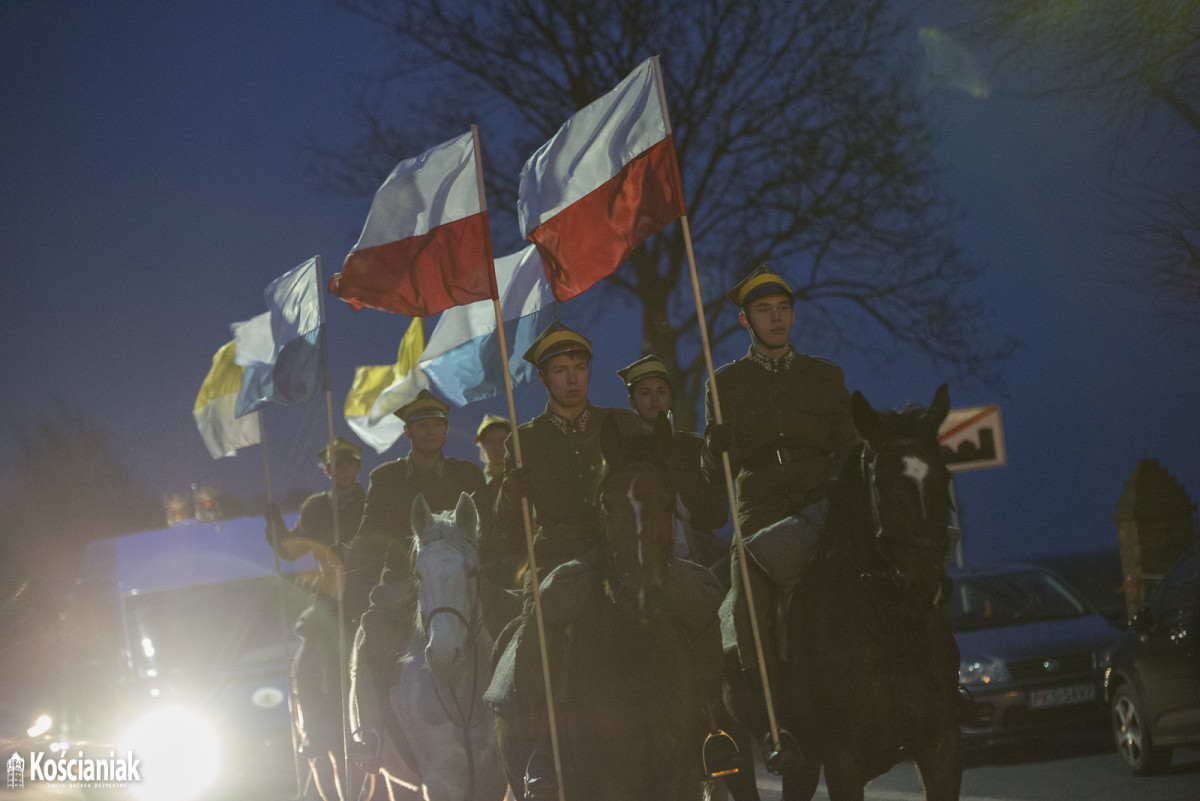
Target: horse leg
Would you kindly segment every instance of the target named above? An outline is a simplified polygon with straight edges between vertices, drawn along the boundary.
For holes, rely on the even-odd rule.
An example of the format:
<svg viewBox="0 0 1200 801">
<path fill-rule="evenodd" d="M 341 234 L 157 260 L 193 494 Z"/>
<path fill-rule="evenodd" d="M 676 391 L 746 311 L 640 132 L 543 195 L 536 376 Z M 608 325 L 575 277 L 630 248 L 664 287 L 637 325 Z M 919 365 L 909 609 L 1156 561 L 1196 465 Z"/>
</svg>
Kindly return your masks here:
<svg viewBox="0 0 1200 801">
<path fill-rule="evenodd" d="M 783 801 L 810 801 L 815 794 L 819 781 L 821 769 L 820 763 L 805 761 L 795 769 L 786 771 L 782 778 L 783 791 L 782 796 Z"/>
<path fill-rule="evenodd" d="M 931 743 L 913 757 L 925 790 L 926 801 L 957 801 L 960 795 L 962 774 L 961 734 L 956 720 L 952 718 L 949 725 L 945 726 L 939 736 Z"/>
<path fill-rule="evenodd" d="M 827 792 L 831 801 L 864 801 L 864 788 L 865 782 L 862 778 L 863 773 L 857 761 L 850 754 L 843 752 L 834 755 L 824 766 Z M 787 801 L 794 801 L 787 793 L 788 786 L 785 778 L 783 798 Z"/>
</svg>

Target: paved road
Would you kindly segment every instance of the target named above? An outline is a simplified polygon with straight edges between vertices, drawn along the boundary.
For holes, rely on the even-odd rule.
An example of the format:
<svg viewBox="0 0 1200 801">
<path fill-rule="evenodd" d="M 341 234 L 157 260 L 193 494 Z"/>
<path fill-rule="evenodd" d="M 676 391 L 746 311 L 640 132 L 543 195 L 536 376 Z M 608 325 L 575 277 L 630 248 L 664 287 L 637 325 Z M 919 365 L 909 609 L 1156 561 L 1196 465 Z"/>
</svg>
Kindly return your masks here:
<svg viewBox="0 0 1200 801">
<path fill-rule="evenodd" d="M 1025 748 L 995 748 L 972 754 L 964 772 L 961 801 L 1180 801 L 1200 798 L 1200 750 L 1178 749 L 1169 774 L 1148 778 L 1137 778 L 1128 773 L 1110 745 L 1107 733 L 1054 738 Z M 921 786 L 914 765 L 905 762 L 869 784 L 866 795 L 867 801 L 923 801 Z M 763 801 L 779 801 L 781 790 L 779 779 L 760 770 L 759 785 Z M 827 801 L 823 785 L 815 798 Z"/>
</svg>

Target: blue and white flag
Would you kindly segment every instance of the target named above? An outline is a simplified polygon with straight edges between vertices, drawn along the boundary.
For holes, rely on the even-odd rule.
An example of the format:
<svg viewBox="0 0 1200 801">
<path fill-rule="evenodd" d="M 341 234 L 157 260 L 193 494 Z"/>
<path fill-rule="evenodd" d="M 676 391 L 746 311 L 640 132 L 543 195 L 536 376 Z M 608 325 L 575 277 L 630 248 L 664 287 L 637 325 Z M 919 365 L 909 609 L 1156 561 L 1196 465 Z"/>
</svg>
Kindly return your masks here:
<svg viewBox="0 0 1200 801">
<path fill-rule="evenodd" d="M 231 325 L 235 342 L 235 362 L 245 368 L 235 414 L 240 417 L 256 410 L 268 402 L 286 404 L 306 402 L 326 386 L 324 327 L 321 318 L 318 259 L 314 257 L 279 277 L 266 288 L 264 296 L 268 311 L 249 320 Z"/>
<path fill-rule="evenodd" d="M 374 403 L 370 415 L 371 423 L 384 418 L 414 398 L 420 389 L 429 388 L 453 406 L 461 406 L 500 395 L 504 388 L 494 306 L 490 300 L 449 308 L 440 316 L 416 369 L 383 391 Z M 509 366 L 514 387 L 531 381 L 536 372 L 533 366 L 523 360 L 522 355 L 555 315 L 555 301 L 535 246 L 531 245 L 521 251 L 495 260 L 496 279 L 509 354 Z"/>
</svg>

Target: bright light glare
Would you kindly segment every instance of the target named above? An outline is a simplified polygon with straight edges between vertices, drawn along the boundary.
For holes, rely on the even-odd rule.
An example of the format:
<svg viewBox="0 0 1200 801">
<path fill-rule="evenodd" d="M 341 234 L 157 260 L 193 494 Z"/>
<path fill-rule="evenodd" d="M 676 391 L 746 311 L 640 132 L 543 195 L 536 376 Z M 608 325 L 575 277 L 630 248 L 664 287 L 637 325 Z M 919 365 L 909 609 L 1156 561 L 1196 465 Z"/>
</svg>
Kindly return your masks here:
<svg viewBox="0 0 1200 801">
<path fill-rule="evenodd" d="M 123 741 L 139 761 L 140 783 L 128 785 L 135 797 L 149 801 L 187 801 L 198 796 L 212 785 L 220 772 L 217 734 L 209 722 L 193 711 L 178 707 L 165 707 L 154 710 L 141 719 L 127 734 Z"/>
<path fill-rule="evenodd" d="M 37 737 L 49 730 L 52 723 L 51 716 L 42 713 L 36 720 L 33 725 L 27 731 L 27 735 L 31 737 Z"/>
</svg>

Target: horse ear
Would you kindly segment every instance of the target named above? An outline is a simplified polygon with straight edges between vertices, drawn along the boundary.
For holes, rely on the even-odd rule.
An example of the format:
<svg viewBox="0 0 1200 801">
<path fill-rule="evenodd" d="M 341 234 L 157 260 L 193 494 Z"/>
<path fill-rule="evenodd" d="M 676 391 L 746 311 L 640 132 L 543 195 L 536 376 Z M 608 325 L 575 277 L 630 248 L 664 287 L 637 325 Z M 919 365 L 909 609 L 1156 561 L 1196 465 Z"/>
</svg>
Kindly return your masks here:
<svg viewBox="0 0 1200 801">
<path fill-rule="evenodd" d="M 948 393 L 948 385 L 944 383 L 938 389 L 935 393 L 933 400 L 928 410 L 927 419 L 933 430 L 936 433 L 944 421 L 950 409 L 950 401 Z"/>
<path fill-rule="evenodd" d="M 413 531 L 418 538 L 433 524 L 433 516 L 429 506 L 422 493 L 418 493 L 414 499 L 411 514 L 411 526 Z"/>
<path fill-rule="evenodd" d="M 624 453 L 623 441 L 619 425 L 612 415 L 608 414 L 604 418 L 601 424 L 600 437 L 600 449 L 605 462 L 612 463 L 619 460 Z"/>
<path fill-rule="evenodd" d="M 877 440 L 879 417 L 859 390 L 855 390 L 851 398 L 851 414 L 857 430 L 862 438 L 868 442 Z"/>
<path fill-rule="evenodd" d="M 455 521 L 459 528 L 470 536 L 474 540 L 478 539 L 479 523 L 479 514 L 475 503 L 471 495 L 465 491 L 460 494 L 455 510 Z"/>
<path fill-rule="evenodd" d="M 673 434 L 672 425 L 670 420 L 666 414 L 660 414 L 656 420 L 653 432 L 654 445 L 658 456 L 664 461 L 668 461 L 672 455 Z"/>
</svg>

